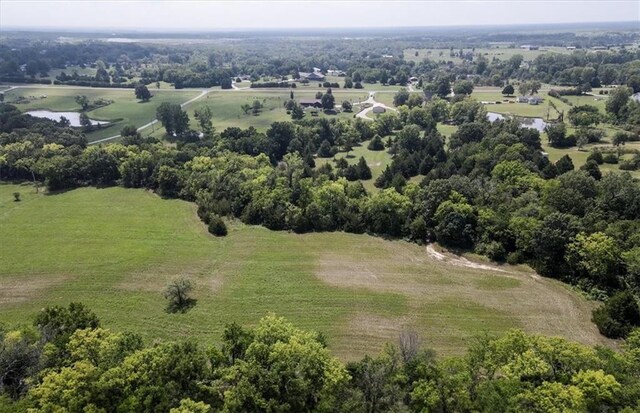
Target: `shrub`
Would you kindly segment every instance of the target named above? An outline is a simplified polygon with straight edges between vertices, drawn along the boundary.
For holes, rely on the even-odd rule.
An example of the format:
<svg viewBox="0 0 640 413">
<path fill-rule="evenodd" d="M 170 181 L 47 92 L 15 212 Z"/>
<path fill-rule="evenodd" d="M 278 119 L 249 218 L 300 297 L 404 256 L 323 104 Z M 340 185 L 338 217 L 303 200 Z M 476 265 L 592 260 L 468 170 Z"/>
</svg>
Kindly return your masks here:
<svg viewBox="0 0 640 413">
<path fill-rule="evenodd" d="M 367 147 L 368 150 L 377 151 L 384 150 L 384 144 L 380 136 L 376 134 L 373 138 L 369 143 Z"/>
<path fill-rule="evenodd" d="M 215 214 L 211 214 L 208 225 L 208 231 L 212 234 L 216 236 L 226 236 L 228 232 L 226 225 L 223 220 L 219 215 Z"/>
<path fill-rule="evenodd" d="M 611 153 L 609 153 L 603 156 L 603 162 L 609 164 L 618 164 L 618 158 L 615 154 Z"/>
<path fill-rule="evenodd" d="M 587 161 L 593 160 L 594 161 L 599 165 L 603 164 L 604 161 L 603 158 L 602 152 L 598 150 L 594 150 L 587 158 Z"/>
<path fill-rule="evenodd" d="M 640 326 L 640 309 L 632 293 L 628 290 L 617 293 L 610 298 L 604 305 L 593 311 L 592 316 L 592 320 L 597 326 L 600 332 L 604 335 L 611 338 L 623 338 L 627 336 L 634 327 Z"/>
<path fill-rule="evenodd" d="M 20 192 L 14 192 L 13 194 L 14 198 L 14 202 L 20 202 L 21 198 L 21 196 Z"/>
<path fill-rule="evenodd" d="M 483 255 L 494 261 L 504 261 L 506 256 L 506 252 L 502 244 L 496 241 L 492 241 L 488 242 L 479 242 L 475 248 L 475 252 L 481 255 Z"/>
<path fill-rule="evenodd" d="M 619 168 L 620 170 L 631 171 L 638 169 L 638 166 L 634 160 L 624 160 L 620 163 Z"/>
<path fill-rule="evenodd" d="M 516 251 L 517 252 L 512 252 L 507 255 L 506 262 L 511 265 L 515 265 L 519 264 L 523 262 L 523 258 L 521 253 Z"/>
</svg>

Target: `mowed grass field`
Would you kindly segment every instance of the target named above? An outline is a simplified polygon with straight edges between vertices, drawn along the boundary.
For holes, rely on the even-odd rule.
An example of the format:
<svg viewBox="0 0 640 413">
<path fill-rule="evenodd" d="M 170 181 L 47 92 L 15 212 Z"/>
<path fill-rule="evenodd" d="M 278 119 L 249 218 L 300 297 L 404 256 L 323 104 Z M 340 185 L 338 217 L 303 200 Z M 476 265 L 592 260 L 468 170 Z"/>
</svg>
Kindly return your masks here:
<svg viewBox="0 0 640 413">
<path fill-rule="evenodd" d="M 194 114 L 196 110 L 205 106 L 209 106 L 213 115 L 212 123 L 219 132 L 228 127 L 234 127 L 247 128 L 252 126 L 261 131 L 266 131 L 273 122 L 280 121 L 291 121 L 291 115 L 286 113 L 284 105 L 290 98 L 290 90 L 286 89 L 268 90 L 262 89 L 236 91 L 211 91 L 204 97 L 195 102 L 187 108 L 191 121 L 191 126 L 197 130 L 198 126 Z M 341 90 L 337 89 L 332 91 L 335 98 L 335 103 L 338 107 L 346 100 L 355 103 L 366 100 L 368 96 L 368 92 L 349 90 Z M 245 114 L 241 108 L 242 104 L 252 104 L 254 100 L 258 100 L 264 105 L 258 116 L 251 113 Z M 315 99 L 316 91 L 307 90 L 303 88 L 293 89 L 295 100 L 306 99 Z M 352 118 L 358 109 L 354 108 L 354 112 L 348 113 L 344 112 L 336 115 L 327 115 L 319 111 L 317 117 L 337 118 Z M 312 117 L 309 113 L 305 117 Z"/>
<path fill-rule="evenodd" d="M 453 256 L 439 261 L 427 253 L 424 246 L 363 235 L 324 233 L 299 235 L 232 223 L 227 238 L 211 237 L 196 216 L 194 204 L 178 200 L 164 200 L 147 191 L 118 188 L 84 188 L 53 195 L 36 194 L 30 186 L 0 184 L 0 323 L 28 324 L 41 307 L 82 301 L 96 311 L 105 327 L 139 332 L 147 341 L 193 339 L 214 344 L 219 339 L 225 323 L 235 321 L 250 327 L 269 311 L 286 317 L 301 327 L 325 332 L 331 349 L 346 361 L 378 352 L 385 342 L 395 341 L 402 330 L 416 330 L 427 345 L 442 354 L 460 354 L 472 336 L 486 331 L 497 333 L 516 326 L 532 332 L 562 336 L 588 344 L 612 344 L 599 335 L 589 316 L 593 305 L 558 282 L 540 278 L 531 272 L 507 267 L 497 270 L 468 268 Z M 195 281 L 197 305 L 185 314 L 166 314 L 162 293 L 168 281 L 183 275 Z M 22 202 L 13 202 L 13 191 L 22 192 Z"/>
<path fill-rule="evenodd" d="M 114 122 L 110 125 L 86 134 L 90 141 L 119 134 L 123 126 L 130 125 L 141 126 L 155 119 L 156 115 L 156 109 L 161 103 L 166 102 L 181 104 L 198 95 L 198 91 L 164 91 L 151 88 L 151 93 L 155 96 L 148 102 L 142 103 L 135 98 L 133 89 L 96 89 L 67 87 L 34 87 L 21 87 L 5 92 L 5 102 L 13 104 L 22 111 L 41 109 L 55 111 L 77 111 L 81 108 L 75 101 L 76 95 L 86 95 L 91 103 L 100 98 L 114 101 L 109 105 L 86 112 L 91 119 Z M 27 98 L 29 103 L 16 103 L 16 99 Z"/>
<path fill-rule="evenodd" d="M 499 60 L 507 60 L 516 55 L 522 55 L 525 61 L 530 61 L 542 54 L 551 52 L 555 53 L 568 54 L 574 52 L 563 47 L 543 47 L 538 50 L 528 50 L 517 47 L 510 47 L 500 46 L 502 47 L 480 48 L 473 49 L 474 57 L 480 52 L 489 62 L 495 58 Z M 463 63 L 459 56 L 450 56 L 450 49 L 419 49 L 412 48 L 404 50 L 404 60 L 413 61 L 417 63 L 421 62 L 426 58 L 438 62 L 443 60 L 447 62 L 451 61 L 456 64 Z M 473 50 L 464 47 L 462 52 L 466 53 Z M 454 48 L 456 55 L 460 49 Z M 415 55 L 418 51 L 418 56 Z"/>
</svg>

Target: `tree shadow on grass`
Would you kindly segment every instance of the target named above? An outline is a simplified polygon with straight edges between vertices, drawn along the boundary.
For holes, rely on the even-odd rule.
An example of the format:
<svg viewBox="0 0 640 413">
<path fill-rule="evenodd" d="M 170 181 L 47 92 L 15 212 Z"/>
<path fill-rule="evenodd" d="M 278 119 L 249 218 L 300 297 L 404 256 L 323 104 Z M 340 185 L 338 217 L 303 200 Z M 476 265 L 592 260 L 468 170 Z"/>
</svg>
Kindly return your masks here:
<svg viewBox="0 0 640 413">
<path fill-rule="evenodd" d="M 179 313 L 185 313 L 194 307 L 197 303 L 197 299 L 191 298 L 186 298 L 182 304 L 170 303 L 166 306 L 165 311 L 172 314 Z"/>
</svg>

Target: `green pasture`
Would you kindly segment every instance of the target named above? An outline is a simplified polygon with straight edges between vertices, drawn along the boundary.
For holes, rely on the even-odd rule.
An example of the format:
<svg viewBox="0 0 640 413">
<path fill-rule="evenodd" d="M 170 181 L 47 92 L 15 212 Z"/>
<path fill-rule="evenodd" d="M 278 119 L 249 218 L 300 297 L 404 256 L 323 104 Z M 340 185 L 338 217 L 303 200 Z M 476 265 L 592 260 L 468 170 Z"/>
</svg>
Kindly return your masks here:
<svg viewBox="0 0 640 413">
<path fill-rule="evenodd" d="M 85 95 L 92 102 L 100 98 L 114 101 L 111 104 L 86 112 L 91 119 L 113 122 L 110 125 L 86 134 L 90 141 L 119 134 L 123 126 L 130 125 L 141 126 L 155 119 L 156 109 L 162 102 L 182 103 L 198 95 L 197 91 L 162 91 L 151 89 L 153 97 L 149 102 L 140 102 L 135 97 L 133 89 L 101 89 L 66 87 L 22 87 L 5 92 L 5 102 L 13 104 L 21 110 L 26 111 L 39 109 L 55 111 L 77 111 L 81 108 L 75 101 L 76 95 Z M 25 98 L 29 102 L 21 103 L 15 103 L 20 98 Z"/>
<path fill-rule="evenodd" d="M 231 222 L 229 236 L 220 239 L 209 235 L 197 217 L 194 204 L 178 200 L 164 200 L 147 191 L 118 188 L 84 188 L 56 194 L 36 194 L 32 186 L 4 184 L 0 186 L 0 251 L 0 323 L 28 324 L 42 307 L 78 301 L 86 303 L 100 316 L 104 327 L 141 333 L 146 341 L 191 339 L 212 343 L 219 339 L 225 323 L 235 321 L 250 327 L 270 311 L 285 316 L 301 327 L 324 332 L 331 348 L 345 360 L 380 351 L 384 342 L 395 341 L 402 330 L 417 330 L 425 344 L 443 354 L 461 353 L 472 335 L 520 327 L 532 332 L 560 335 L 589 344 L 607 344 L 590 321 L 591 304 L 558 282 L 534 278 L 531 273 L 506 267 L 503 272 L 454 265 L 431 258 L 424 246 L 361 235 L 341 233 L 291 234 Z M 180 276 L 194 280 L 197 305 L 186 314 L 170 314 L 164 311 L 163 291 L 168 282 Z M 22 201 L 14 203 L 12 192 L 21 192 Z"/>
<path fill-rule="evenodd" d="M 291 121 L 291 115 L 286 113 L 284 105 L 290 98 L 290 90 L 282 90 L 251 89 L 238 91 L 216 91 L 208 93 L 205 97 L 196 101 L 187 108 L 192 123 L 192 127 L 198 129 L 197 121 L 194 116 L 195 110 L 208 105 L 213 113 L 213 125 L 219 132 L 228 127 L 235 127 L 246 128 L 252 126 L 261 131 L 267 130 L 272 123 L 278 121 Z M 335 103 L 338 107 L 345 99 L 355 104 L 360 100 L 366 100 L 369 95 L 365 92 L 359 92 L 334 90 Z M 263 108 L 257 116 L 250 112 L 245 114 L 241 107 L 245 103 L 251 105 L 254 100 L 258 100 L 263 104 Z M 294 89 L 294 100 L 307 99 L 314 99 L 316 92 L 302 89 Z M 329 115 L 318 110 L 318 117 L 337 118 L 353 118 L 355 111 L 350 113 L 343 112 L 336 115 Z M 305 117 L 312 117 L 309 110 Z"/>
<path fill-rule="evenodd" d="M 597 148 L 605 152 L 616 152 L 617 150 L 614 146 L 608 143 L 600 143 L 587 145 L 581 150 L 576 147 L 568 148 L 554 148 L 549 145 L 545 133 L 541 137 L 543 150 L 549 154 L 549 160 L 555 162 L 565 155 L 569 155 L 576 169 L 585 164 L 590 153 Z M 599 166 L 602 173 L 611 172 L 622 172 L 619 168 L 619 164 L 609 164 L 605 163 Z M 630 142 L 625 145 L 625 149 L 633 151 L 633 150 L 640 151 L 640 142 Z M 627 153 L 620 156 L 620 161 L 633 158 L 633 154 Z M 640 171 L 628 171 L 634 178 L 640 178 Z"/>
</svg>

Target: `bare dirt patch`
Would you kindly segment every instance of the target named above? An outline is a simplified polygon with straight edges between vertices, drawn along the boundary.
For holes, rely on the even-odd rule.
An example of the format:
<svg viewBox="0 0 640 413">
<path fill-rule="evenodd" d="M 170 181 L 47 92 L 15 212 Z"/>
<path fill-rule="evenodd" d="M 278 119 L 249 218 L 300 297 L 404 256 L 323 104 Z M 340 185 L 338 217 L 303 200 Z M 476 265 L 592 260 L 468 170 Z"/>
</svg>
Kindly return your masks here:
<svg viewBox="0 0 640 413">
<path fill-rule="evenodd" d="M 70 277 L 66 276 L 38 275 L 36 276 L 9 278 L 3 277 L 0 281 L 0 304 L 13 304 L 33 300 L 47 291 L 67 281 Z"/>
<path fill-rule="evenodd" d="M 335 286 L 404 294 L 409 300 L 409 311 L 395 320 L 359 312 L 352 315 L 347 328 L 352 329 L 356 340 L 375 339 L 379 337 L 393 338 L 404 328 L 412 328 L 426 336 L 444 334 L 433 320 L 448 320 L 455 325 L 456 334 L 452 336 L 449 344 L 446 337 L 436 343 L 446 350 L 477 333 L 477 326 L 484 323 L 489 331 L 497 333 L 518 326 L 531 333 L 560 336 L 589 345 L 606 345 L 615 347 L 616 343 L 601 336 L 591 321 L 591 311 L 595 304 L 582 298 L 564 284 L 512 266 L 501 267 L 487 263 L 480 263 L 436 249 L 431 245 L 426 248 L 405 242 L 387 241 L 371 238 L 353 249 L 318 248 L 315 275 L 325 283 Z M 441 302 L 450 303 L 443 308 Z"/>
</svg>

